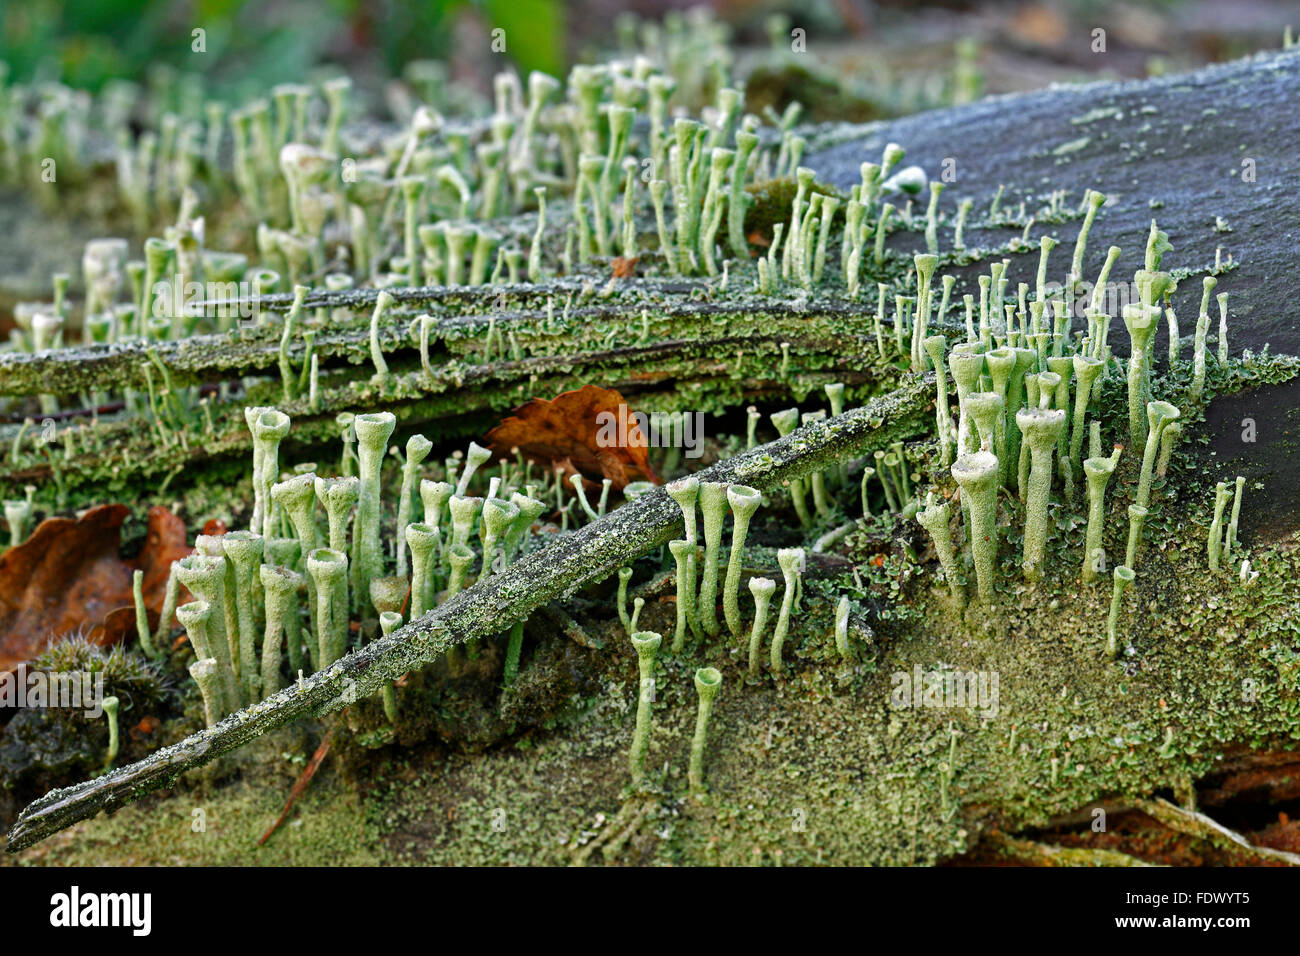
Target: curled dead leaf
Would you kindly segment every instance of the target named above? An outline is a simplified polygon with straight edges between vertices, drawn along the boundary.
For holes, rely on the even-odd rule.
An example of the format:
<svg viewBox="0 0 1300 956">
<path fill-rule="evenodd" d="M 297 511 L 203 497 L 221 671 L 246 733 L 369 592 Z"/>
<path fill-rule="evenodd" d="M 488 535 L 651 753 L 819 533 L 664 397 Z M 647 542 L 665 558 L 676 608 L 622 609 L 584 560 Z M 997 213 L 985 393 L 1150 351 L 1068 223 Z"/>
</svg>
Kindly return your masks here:
<svg viewBox="0 0 1300 956">
<path fill-rule="evenodd" d="M 550 400 L 535 398 L 521 406 L 486 435 L 485 442 L 498 456 L 505 456 L 515 449 L 534 462 L 561 467 L 567 474 L 578 473 L 591 480 L 610 479 L 617 491 L 633 480 L 658 481 L 648 463 L 648 442 L 626 401 L 617 390 L 588 385 L 561 394 Z"/>
<path fill-rule="evenodd" d="M 56 517 L 43 520 L 26 542 L 0 555 L 0 673 L 36 656 L 56 637 L 81 630 L 95 643 L 109 645 L 135 632 L 131 576 L 136 569 L 144 571 L 143 594 L 153 624 L 162 607 L 171 562 L 190 553 L 184 523 L 161 506 L 150 509 L 146 539 L 139 556 L 129 561 L 120 557 L 121 526 L 130 512 L 124 505 L 115 504 L 93 507 L 76 519 Z"/>
</svg>

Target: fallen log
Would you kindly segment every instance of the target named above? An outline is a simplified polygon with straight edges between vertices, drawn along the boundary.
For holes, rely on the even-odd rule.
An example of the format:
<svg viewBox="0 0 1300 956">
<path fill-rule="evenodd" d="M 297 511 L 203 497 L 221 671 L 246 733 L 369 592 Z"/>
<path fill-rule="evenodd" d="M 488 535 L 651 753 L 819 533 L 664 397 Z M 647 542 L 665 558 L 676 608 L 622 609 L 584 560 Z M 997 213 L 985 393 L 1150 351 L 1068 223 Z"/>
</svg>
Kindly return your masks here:
<svg viewBox="0 0 1300 956">
<path fill-rule="evenodd" d="M 294 719 L 329 714 L 378 691 L 384 683 L 433 661 L 455 645 L 504 631 L 539 607 L 607 577 L 628 561 L 682 532 L 682 517 L 678 507 L 662 486 L 467 589 L 419 619 L 347 655 L 323 671 L 138 762 L 73 787 L 53 791 L 25 808 L 9 833 L 6 849 L 14 853 L 103 810 L 111 811 L 156 790 L 171 787 L 183 772 L 204 764 Z M 834 418 L 810 423 L 782 438 L 696 473 L 700 480 L 746 484 L 763 490 L 827 467 L 861 452 L 929 431 L 933 423 L 934 376 L 913 376 L 899 389 Z"/>
<path fill-rule="evenodd" d="M 1111 244 L 1123 249 L 1111 277 L 1129 277 L 1143 265 L 1142 237 L 1154 217 L 1175 246 L 1168 265 L 1204 268 L 1213 264 L 1219 247 L 1238 264 L 1223 291 L 1230 292 L 1230 337 L 1235 355 L 1242 347 L 1300 353 L 1300 325 L 1291 306 L 1300 288 L 1290 237 L 1300 232 L 1300 207 L 1294 200 L 1300 165 L 1294 146 L 1300 139 L 1300 49 L 1264 53 L 1188 73 L 1140 81 L 1090 83 L 998 97 L 884 122 L 810 128 L 804 162 L 824 180 L 845 189 L 859 181 L 862 161 L 878 161 L 885 143 L 897 142 L 907 149 L 907 160 L 951 184 L 940 205 L 949 218 L 962 198 L 975 202 L 966 230 L 967 247 L 1001 245 L 1009 230 L 985 228 L 980 222 L 1001 187 L 1003 208 L 1029 198 L 1034 205 L 1054 190 L 1065 190 L 1075 206 L 1090 187 L 1112 197 L 1090 232 L 1083 276 L 1093 280 Z M 1174 298 L 1176 314 L 1194 318 L 1201 293 L 1199 282 L 1184 282 Z M 1064 243 L 1055 255 L 1067 257 L 1079 227 L 1077 221 L 1060 227 L 1035 225 L 1033 235 L 1046 230 Z M 1013 290 L 1019 280 L 1033 283 L 1037 257 L 1016 257 L 1008 271 Z M 898 245 L 922 246 L 914 233 Z M 951 230 L 941 238 L 941 249 L 951 243 Z M 986 262 L 971 270 L 988 271 Z"/>
</svg>

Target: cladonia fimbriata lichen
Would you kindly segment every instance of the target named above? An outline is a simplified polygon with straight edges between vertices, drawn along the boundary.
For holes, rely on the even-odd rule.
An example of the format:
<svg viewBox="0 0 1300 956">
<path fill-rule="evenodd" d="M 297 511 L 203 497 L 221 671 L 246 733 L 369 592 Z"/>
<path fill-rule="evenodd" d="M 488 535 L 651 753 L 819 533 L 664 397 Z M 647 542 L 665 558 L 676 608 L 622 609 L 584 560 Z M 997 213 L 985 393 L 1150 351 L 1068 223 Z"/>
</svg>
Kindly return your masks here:
<svg viewBox="0 0 1300 956">
<path fill-rule="evenodd" d="M 704 753 L 707 742 L 707 730 L 714 702 L 721 687 L 722 675 L 716 668 L 706 667 L 695 671 L 694 682 L 698 698 L 698 708 L 696 724 L 691 746 L 688 778 L 692 791 L 699 792 L 704 789 Z"/>
<path fill-rule="evenodd" d="M 646 757 L 648 752 L 651 728 L 652 708 L 655 698 L 654 664 L 656 655 L 662 641 L 661 635 L 653 632 L 635 632 L 631 639 L 637 654 L 639 682 L 638 686 L 635 730 L 629 760 L 634 785 L 643 785 L 646 774 Z"/>
</svg>

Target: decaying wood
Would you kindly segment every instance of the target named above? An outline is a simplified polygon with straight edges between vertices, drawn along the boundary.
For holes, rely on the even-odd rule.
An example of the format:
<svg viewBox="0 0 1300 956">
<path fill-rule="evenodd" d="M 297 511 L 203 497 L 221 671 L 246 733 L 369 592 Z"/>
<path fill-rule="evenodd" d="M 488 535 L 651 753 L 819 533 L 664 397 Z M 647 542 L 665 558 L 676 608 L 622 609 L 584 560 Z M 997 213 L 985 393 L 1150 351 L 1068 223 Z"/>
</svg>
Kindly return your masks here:
<svg viewBox="0 0 1300 956">
<path fill-rule="evenodd" d="M 504 337 L 513 333 L 525 353 L 544 347 L 550 353 L 536 357 L 557 358 L 610 350 L 592 334 L 595 327 L 609 330 L 620 347 L 638 344 L 653 346 L 666 341 L 698 341 L 705 345 L 722 338 L 800 337 L 812 318 L 862 316 L 863 305 L 825 296 L 814 305 L 796 300 L 699 301 L 702 287 L 653 286 L 622 291 L 617 301 L 577 303 L 563 316 L 564 299 L 559 295 L 549 322 L 534 287 L 497 286 L 495 299 L 456 300 L 466 309 L 455 314 L 435 316 L 429 331 L 431 364 L 435 367 L 482 352 L 490 326 Z M 265 372 L 278 376 L 281 328 L 268 324 L 247 329 L 192 336 L 183 339 L 96 345 L 75 345 L 45 352 L 0 352 L 0 377 L 7 395 L 65 394 L 147 388 L 151 353 L 169 372 L 173 385 L 178 387 Z M 314 293 L 305 300 L 319 308 L 356 310 L 363 314 L 341 321 L 332 320 L 317 328 L 312 350 L 321 363 L 370 364 L 369 315 L 379 290 L 365 289 L 339 293 Z M 419 362 L 418 337 L 413 327 L 419 302 L 448 291 L 446 286 L 392 290 L 395 312 L 379 325 L 379 341 L 387 359 Z M 294 366 L 301 366 L 307 348 L 300 332 L 288 350 Z M 642 343 L 643 308 L 656 329 L 672 332 Z M 261 301 L 282 309 L 285 296 L 274 294 Z M 864 338 L 872 334 L 869 321 L 861 328 Z"/>
<path fill-rule="evenodd" d="M 1067 847 L 1020 838 L 997 832 L 991 832 L 984 838 L 1009 858 L 1025 865 L 1048 867 L 1147 867 L 1156 866 L 1134 856 L 1119 851 L 1095 848 Z"/>
<path fill-rule="evenodd" d="M 465 590 L 423 617 L 374 642 L 356 650 L 323 671 L 138 762 L 79 785 L 51 792 L 24 809 L 9 834 L 7 851 L 16 852 L 102 810 L 112 811 L 153 791 L 172 786 L 183 772 L 204 764 L 293 719 L 328 714 L 378 691 L 383 683 L 433 661 L 456 644 L 502 632 L 539 607 L 613 573 L 635 557 L 682 532 L 681 512 L 662 486 Z M 807 424 L 783 438 L 697 472 L 699 479 L 769 488 L 869 450 L 928 431 L 933 423 L 934 375 L 912 376 L 901 388 L 832 419 Z"/>
<path fill-rule="evenodd" d="M 396 365 L 387 388 L 367 383 L 322 391 L 314 409 L 306 397 L 274 404 L 293 419 L 292 442 L 337 440 L 338 428 L 334 421 L 336 413 L 378 406 L 394 414 L 402 428 L 436 423 L 427 436 L 436 439 L 481 433 L 486 428 L 484 416 L 499 416 L 534 394 L 556 394 L 596 378 L 639 404 L 661 393 L 672 394 L 683 379 L 697 383 L 697 397 L 716 390 L 726 397 L 741 391 L 747 400 L 785 400 L 793 376 L 815 375 L 856 387 L 874 375 L 867 353 L 875 347 L 864 339 L 856 344 L 842 336 L 802 335 L 796 365 L 784 376 L 779 372 L 782 330 L 759 322 L 749 334 L 716 336 L 698 340 L 676 339 L 597 350 L 458 364 L 454 378 L 444 369 L 433 384 L 418 369 L 403 373 Z M 151 434 L 130 421 L 100 423 L 102 450 L 84 449 L 73 459 L 59 461 L 60 478 L 68 489 L 96 482 L 109 470 L 117 481 L 157 481 L 182 468 L 219 458 L 251 455 L 251 436 L 242 425 L 223 434 L 190 433 L 188 451 L 175 446 L 159 450 Z M 0 463 L 0 486 L 19 487 L 51 478 L 50 464 L 12 465 L 7 456 Z M 766 374 L 753 373 L 737 386 L 733 356 L 742 351 L 769 355 Z"/>
<path fill-rule="evenodd" d="M 1030 214 L 1054 190 L 1068 190 L 1068 202 L 1077 206 L 1088 187 L 1112 197 L 1090 232 L 1083 277 L 1094 280 L 1110 244 L 1123 249 L 1111 279 L 1125 282 L 1143 265 L 1145 240 L 1151 218 L 1169 235 L 1174 251 L 1165 257 L 1165 269 L 1212 267 L 1219 247 L 1239 265 L 1218 287 L 1230 294 L 1230 339 L 1234 355 L 1244 348 L 1300 353 L 1300 328 L 1293 315 L 1300 284 L 1291 238 L 1300 232 L 1300 205 L 1293 200 L 1300 175 L 1300 109 L 1300 46 L 1289 50 L 1267 52 L 1190 72 L 1138 81 L 1087 83 L 1003 96 L 883 122 L 810 128 L 803 165 L 816 170 L 820 179 L 845 189 L 860 181 L 860 163 L 879 160 L 884 144 L 895 141 L 907 150 L 906 163 L 917 163 L 932 176 L 950 173 L 940 207 L 949 217 L 963 198 L 975 203 L 964 235 L 968 248 L 1005 242 L 1011 230 L 983 228 L 980 220 L 1003 185 L 1002 209 L 1028 199 Z M 1052 277 L 1064 276 L 1079 222 L 1060 225 L 1036 224 L 1030 236 L 1053 235 L 1064 243 L 1053 255 Z M 1194 324 L 1201 293 L 1199 280 L 1183 281 L 1172 302 L 1185 327 Z M 1008 272 L 1011 290 L 1022 280 L 1032 284 L 1038 256 L 1016 257 Z M 1127 340 L 1116 312 L 1111 340 Z M 987 273 L 987 259 L 964 271 Z M 939 246 L 946 249 L 952 231 L 943 229 Z"/>
<path fill-rule="evenodd" d="M 1161 797 L 1135 801 L 1135 807 L 1169 828 L 1194 838 L 1207 840 L 1213 843 L 1245 854 L 1256 859 L 1259 863 L 1272 864 L 1300 865 L 1300 854 L 1254 845 L 1240 834 L 1224 826 L 1201 812 L 1183 808 Z"/>
</svg>

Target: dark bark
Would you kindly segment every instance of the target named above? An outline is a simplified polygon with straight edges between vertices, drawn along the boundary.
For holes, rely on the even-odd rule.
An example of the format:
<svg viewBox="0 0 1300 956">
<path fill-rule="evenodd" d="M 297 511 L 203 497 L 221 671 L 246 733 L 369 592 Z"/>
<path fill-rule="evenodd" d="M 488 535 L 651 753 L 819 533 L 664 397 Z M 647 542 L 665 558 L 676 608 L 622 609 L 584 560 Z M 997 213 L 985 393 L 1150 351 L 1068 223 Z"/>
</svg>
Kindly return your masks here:
<svg viewBox="0 0 1300 956">
<path fill-rule="evenodd" d="M 1169 234 L 1174 251 L 1165 255 L 1164 268 L 1213 266 L 1217 246 L 1241 264 L 1221 281 L 1217 291 L 1230 293 L 1229 340 L 1236 355 L 1243 347 L 1300 353 L 1300 313 L 1293 304 L 1300 289 L 1294 249 L 1300 222 L 1296 191 L 1300 178 L 1300 109 L 1300 50 L 1262 54 L 1186 74 L 1141 81 L 1089 84 L 1000 97 L 885 122 L 814 130 L 804 162 L 824 180 L 846 189 L 860 180 L 860 163 L 878 160 L 885 143 L 897 142 L 907 150 L 906 164 L 917 163 L 938 179 L 945 159 L 955 160 L 956 179 L 941 198 L 941 208 L 951 217 L 960 199 L 974 199 L 966 244 L 1000 245 L 1014 234 L 1009 230 L 988 231 L 977 226 L 1001 184 L 1006 186 L 1003 208 L 1029 198 L 1031 210 L 1053 190 L 1065 189 L 1076 206 L 1087 188 L 1098 189 L 1116 201 L 1102 211 L 1090 234 L 1083 277 L 1094 280 L 1110 244 L 1124 250 L 1111 277 L 1127 281 L 1143 264 L 1145 238 L 1152 218 Z M 1045 231 L 1063 242 L 1054 255 L 1053 278 L 1067 272 L 1078 222 L 1032 229 L 1032 237 Z M 1200 282 L 1188 282 L 1175 295 L 1174 306 L 1190 335 L 1201 295 Z M 1012 291 L 1019 280 L 1034 283 L 1037 255 L 1015 257 L 1008 272 Z M 1243 181 L 1243 159 L 1254 161 L 1255 182 Z M 1060 147 L 1086 139 L 1085 145 L 1056 154 Z M 1215 232 L 1217 215 L 1232 232 Z M 940 240 L 941 249 L 951 245 L 951 229 Z M 986 262 L 970 271 L 988 271 Z"/>
</svg>

